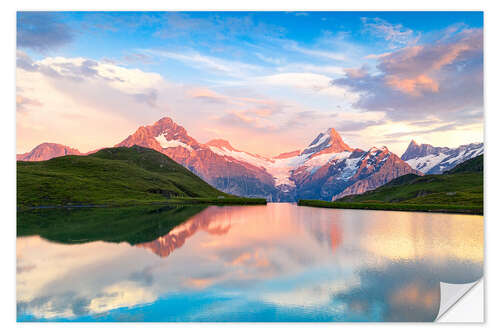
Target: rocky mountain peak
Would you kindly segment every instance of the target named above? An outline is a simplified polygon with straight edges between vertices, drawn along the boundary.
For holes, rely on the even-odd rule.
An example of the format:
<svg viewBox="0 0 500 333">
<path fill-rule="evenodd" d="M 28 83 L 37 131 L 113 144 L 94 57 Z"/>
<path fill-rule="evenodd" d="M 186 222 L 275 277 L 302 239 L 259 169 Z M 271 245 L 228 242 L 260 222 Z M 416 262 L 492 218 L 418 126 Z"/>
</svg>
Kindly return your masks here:
<svg viewBox="0 0 500 333">
<path fill-rule="evenodd" d="M 138 127 L 137 131 L 115 146 L 125 146 L 129 147 L 135 145 L 152 148 L 159 151 L 163 148 L 176 146 L 178 142 L 190 147 L 199 147 L 200 145 L 196 140 L 189 136 L 185 128 L 177 124 L 169 117 L 163 117 L 151 125 Z"/>
<path fill-rule="evenodd" d="M 29 152 L 22 154 L 18 154 L 16 157 L 17 160 L 28 161 L 39 161 L 48 160 L 56 157 L 70 155 L 82 155 L 81 152 L 76 149 L 61 144 L 53 143 L 46 143 L 48 142 L 37 145 L 34 149 Z"/>
<path fill-rule="evenodd" d="M 368 152 L 371 153 L 377 154 L 380 153 L 388 153 L 389 151 L 389 150 L 386 146 L 378 147 L 374 146 L 370 148 Z"/>
<path fill-rule="evenodd" d="M 181 126 L 174 122 L 171 118 L 167 117 L 163 117 L 151 126 L 157 136 L 163 134 L 167 140 L 177 140 L 186 143 L 189 141 L 193 140 L 188 134 L 185 128 Z"/>
<path fill-rule="evenodd" d="M 450 149 L 446 147 L 435 147 L 429 144 L 418 144 L 412 139 L 403 155 L 402 154 L 401 159 L 406 161 L 412 159 L 429 155 L 437 155 L 442 152 L 448 151 Z"/>
<path fill-rule="evenodd" d="M 328 128 L 327 130 L 321 133 L 313 140 L 309 146 L 302 151 L 302 154 L 312 154 L 321 152 L 330 153 L 335 152 L 350 151 L 354 150 L 346 144 L 338 133 L 334 128 Z"/>
<path fill-rule="evenodd" d="M 163 117 L 154 123 L 153 126 L 168 126 L 176 123 L 172 120 L 172 118 L 166 116 L 164 117 Z"/>
<path fill-rule="evenodd" d="M 468 159 L 476 157 L 484 152 L 484 147 L 483 143 L 474 143 L 462 145 L 456 148 L 440 147 L 435 147 L 429 144 L 413 145 L 414 141 L 412 140 L 404 154 L 400 157 L 405 161 L 413 168 L 425 174 L 440 174 L 450 169 Z"/>
<path fill-rule="evenodd" d="M 265 197 L 269 200 L 278 201 L 293 201 L 298 198 L 330 200 L 341 196 L 361 193 L 378 187 L 404 174 L 442 173 L 459 163 L 483 153 L 484 148 L 482 143 L 463 145 L 454 149 L 443 147 L 436 147 L 426 144 L 418 144 L 415 140 L 411 140 L 406 151 L 401 160 L 397 155 L 390 152 L 387 147 L 373 147 L 366 151 L 349 147 L 334 128 L 329 128 L 318 134 L 315 138 L 305 149 L 284 153 L 272 158 L 267 158 L 233 148 L 227 140 L 217 139 L 201 144 L 189 135 L 185 128 L 176 123 L 169 117 L 163 117 L 151 125 L 141 126 L 132 134 L 115 146 L 131 147 L 135 145 L 154 149 L 166 155 L 195 173 L 210 184 L 222 191 L 237 195 L 253 197 Z M 18 155 L 18 160 L 45 160 L 58 156 L 81 153 L 66 146 L 49 143 L 45 143 L 35 147 L 32 152 Z"/>
</svg>

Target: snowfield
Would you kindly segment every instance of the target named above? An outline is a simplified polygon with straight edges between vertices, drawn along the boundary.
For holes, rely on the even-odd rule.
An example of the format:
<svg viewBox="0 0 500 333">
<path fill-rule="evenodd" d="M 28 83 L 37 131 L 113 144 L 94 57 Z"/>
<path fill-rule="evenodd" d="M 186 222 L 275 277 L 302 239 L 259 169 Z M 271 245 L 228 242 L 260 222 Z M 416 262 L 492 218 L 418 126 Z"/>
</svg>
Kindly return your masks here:
<svg viewBox="0 0 500 333">
<path fill-rule="evenodd" d="M 166 139 L 163 133 L 155 137 L 155 138 L 158 142 L 162 148 L 179 147 L 179 146 L 187 149 L 191 151 L 193 150 L 193 148 L 186 144 L 180 141 L 176 140 L 166 140 Z"/>
<path fill-rule="evenodd" d="M 440 163 L 446 158 L 449 156 L 443 153 L 438 154 L 440 155 L 429 155 L 422 157 L 411 159 L 407 161 L 406 162 L 414 169 L 420 171 L 425 174 L 426 173 Z"/>
<path fill-rule="evenodd" d="M 455 166 L 467 160 L 480 155 L 484 153 L 484 144 L 471 144 L 469 145 L 460 147 L 436 154 L 430 154 L 425 156 L 413 158 L 406 161 L 413 169 L 420 171 L 425 174 L 439 174 L 451 169 Z"/>
</svg>

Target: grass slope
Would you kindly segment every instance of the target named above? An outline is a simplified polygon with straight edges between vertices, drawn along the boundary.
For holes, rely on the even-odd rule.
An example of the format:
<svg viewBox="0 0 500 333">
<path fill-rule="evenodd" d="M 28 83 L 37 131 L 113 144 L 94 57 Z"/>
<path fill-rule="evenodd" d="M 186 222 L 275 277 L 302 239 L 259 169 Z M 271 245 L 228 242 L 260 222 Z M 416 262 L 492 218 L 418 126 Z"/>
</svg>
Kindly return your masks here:
<svg viewBox="0 0 500 333">
<path fill-rule="evenodd" d="M 154 150 L 137 146 L 125 147 L 103 149 L 96 153 L 86 156 L 64 156 L 41 162 L 17 162 L 17 204 L 20 208 L 45 206 L 98 205 L 120 205 L 168 202 L 185 203 L 250 204 L 265 204 L 265 199 L 242 198 L 226 194 L 216 189 L 191 172 L 168 157 Z"/>
<path fill-rule="evenodd" d="M 316 200 L 300 200 L 299 205 L 319 207 L 365 209 L 402 210 L 417 211 L 483 214 L 483 157 L 482 155 L 458 165 L 444 174 L 440 175 L 429 175 L 425 176 L 409 175 L 399 177 L 376 189 L 362 194 L 349 196 L 339 199 L 334 202 L 328 202 Z"/>
<path fill-rule="evenodd" d="M 195 204 L 188 206 L 169 206 L 155 208 L 151 206 L 140 206 L 113 208 L 88 208 L 66 209 L 40 209 L 25 211 L 17 213 L 17 236 L 25 236 L 38 235 L 50 241 L 68 244 L 75 244 L 96 241 L 117 242 L 127 242 L 132 245 L 151 241 L 168 233 L 171 229 L 187 220 L 207 207 Z"/>
</svg>

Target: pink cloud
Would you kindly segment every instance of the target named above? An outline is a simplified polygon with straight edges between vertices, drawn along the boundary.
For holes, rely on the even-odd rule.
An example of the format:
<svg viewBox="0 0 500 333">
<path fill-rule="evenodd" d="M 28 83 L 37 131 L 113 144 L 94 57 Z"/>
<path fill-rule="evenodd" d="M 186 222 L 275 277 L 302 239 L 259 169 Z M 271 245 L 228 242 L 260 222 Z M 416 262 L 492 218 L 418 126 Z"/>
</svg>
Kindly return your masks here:
<svg viewBox="0 0 500 333">
<path fill-rule="evenodd" d="M 387 84 L 393 88 L 405 93 L 415 96 L 420 96 L 422 91 L 426 91 L 437 92 L 439 89 L 439 84 L 433 79 L 424 74 L 423 74 L 413 78 L 402 79 L 397 76 L 388 76 L 386 80 Z"/>
<path fill-rule="evenodd" d="M 194 88 L 187 91 L 187 95 L 192 98 L 196 98 L 209 100 L 225 102 L 227 98 L 228 97 L 219 94 L 214 91 L 207 88 L 197 87 L 198 88 Z"/>
<path fill-rule="evenodd" d="M 386 83 L 394 89 L 414 96 L 421 95 L 423 91 L 433 92 L 436 93 L 439 89 L 439 83 L 437 79 L 432 77 L 439 77 L 439 72 L 443 67 L 454 63 L 464 52 L 477 50 L 480 46 L 477 42 L 477 31 L 470 30 L 474 39 L 467 35 L 458 42 L 450 42 L 436 45 L 418 46 L 408 47 L 393 54 L 382 60 L 382 66 L 389 73 L 395 73 L 387 76 Z"/>
<path fill-rule="evenodd" d="M 370 111 L 384 111 L 393 120 L 407 120 L 422 119 L 428 116 L 445 121 L 452 121 L 458 124 L 471 124 L 482 120 L 483 94 L 483 29 L 447 29 L 439 34 L 439 39 L 413 46 L 408 46 L 378 58 L 377 73 L 364 73 L 362 67 L 357 70 L 346 69 L 346 77 L 332 81 L 332 85 L 344 87 L 355 93 L 360 94 L 360 98 L 354 103 L 355 107 Z"/>
</svg>

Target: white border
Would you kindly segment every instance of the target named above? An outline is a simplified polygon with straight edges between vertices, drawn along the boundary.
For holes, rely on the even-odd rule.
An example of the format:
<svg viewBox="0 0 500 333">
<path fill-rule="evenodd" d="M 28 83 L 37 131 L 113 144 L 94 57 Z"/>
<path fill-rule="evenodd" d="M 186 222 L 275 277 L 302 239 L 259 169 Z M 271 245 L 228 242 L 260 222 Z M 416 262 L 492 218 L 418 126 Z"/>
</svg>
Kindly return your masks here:
<svg viewBox="0 0 500 333">
<path fill-rule="evenodd" d="M 497 148 L 500 143 L 500 132 L 497 128 L 500 123 L 500 106 L 498 101 L 500 85 L 499 78 L 500 58 L 498 41 L 500 34 L 500 15 L 496 1 L 476 0 L 472 1 L 452 0 L 448 1 L 424 0 L 404 2 L 400 0 L 354 1 L 278 0 L 280 1 L 258 0 L 236 2 L 232 0 L 190 1 L 166 2 L 168 1 L 134 0 L 107 1 L 89 0 L 79 2 L 63 0 L 21 0 L 2 5 L 1 15 L 2 49 L 0 53 L 3 67 L 0 93 L 2 98 L 0 141 L 2 145 L 1 169 L 2 181 L 0 202 L 2 206 L 2 233 L 1 251 L 3 267 L 0 284 L 2 291 L 0 314 L 2 327 L 5 332 L 16 329 L 40 332 L 45 331 L 64 332 L 69 329 L 78 331 L 91 329 L 96 332 L 118 329 L 122 332 L 129 332 L 141 329 L 164 331 L 173 329 L 181 331 L 193 330 L 238 332 L 269 331 L 279 329 L 290 331 L 310 329 L 322 331 L 342 329 L 369 329 L 374 332 L 400 331 L 441 330 L 467 331 L 497 327 L 499 331 L 498 300 L 492 295 L 500 295 L 499 289 L 498 264 L 490 265 L 489 258 L 495 259 L 498 252 L 500 218 L 495 206 L 498 199 L 496 190 L 500 187 L 499 178 L 500 152 Z M 15 317 L 15 204 L 15 91 L 15 10 L 216 10 L 397 10 L 485 10 L 485 128 L 486 137 L 485 198 L 485 243 L 488 255 L 485 264 L 485 282 L 488 293 L 486 299 L 485 325 L 433 324 L 351 324 L 347 323 L 323 324 L 123 324 L 15 324 Z M 473 308 L 479 304 L 470 304 Z"/>
</svg>

